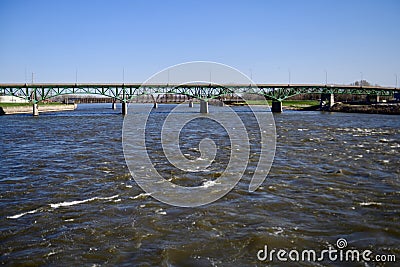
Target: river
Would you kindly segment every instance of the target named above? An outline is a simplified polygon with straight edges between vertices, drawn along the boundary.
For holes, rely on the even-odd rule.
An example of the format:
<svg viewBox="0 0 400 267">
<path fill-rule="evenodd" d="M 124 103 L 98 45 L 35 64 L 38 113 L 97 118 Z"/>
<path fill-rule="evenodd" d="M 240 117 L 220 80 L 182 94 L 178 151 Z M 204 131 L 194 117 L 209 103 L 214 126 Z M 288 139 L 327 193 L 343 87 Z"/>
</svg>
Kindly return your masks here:
<svg viewBox="0 0 400 267">
<path fill-rule="evenodd" d="M 230 193 L 213 203 L 195 208 L 175 207 L 159 202 L 144 192 L 133 180 L 125 163 L 121 139 L 123 116 L 111 109 L 111 104 L 82 104 L 73 112 L 42 113 L 38 118 L 28 115 L 0 116 L 0 198 L 0 263 L 12 266 L 105 266 L 264 266 L 269 263 L 258 259 L 257 253 L 267 245 L 269 249 L 299 250 L 312 249 L 318 251 L 337 246 L 336 241 L 341 238 L 347 241 L 347 249 L 371 250 L 373 254 L 394 255 L 400 261 L 400 117 L 391 115 L 333 113 L 314 111 L 288 111 L 274 115 L 277 135 L 276 155 L 269 174 L 260 188 L 253 193 L 248 192 L 248 178 L 244 177 Z M 272 266 L 300 266 L 345 265 L 326 260 L 285 263 L 274 259 Z M 211 126 L 207 133 L 224 144 L 227 136 Z M 164 117 L 174 105 L 160 105 L 153 117 Z M 366 263 L 362 261 L 349 263 L 355 266 L 376 266 L 374 262 Z M 179 179 L 179 175 L 171 173 L 176 183 L 188 183 Z M 223 169 L 225 162 L 217 157 L 216 163 Z M 146 141 L 151 146 L 157 150 L 159 144 Z M 239 113 L 243 110 L 242 116 L 246 116 L 243 107 L 235 107 Z M 158 161 L 155 153 L 153 160 Z"/>
</svg>

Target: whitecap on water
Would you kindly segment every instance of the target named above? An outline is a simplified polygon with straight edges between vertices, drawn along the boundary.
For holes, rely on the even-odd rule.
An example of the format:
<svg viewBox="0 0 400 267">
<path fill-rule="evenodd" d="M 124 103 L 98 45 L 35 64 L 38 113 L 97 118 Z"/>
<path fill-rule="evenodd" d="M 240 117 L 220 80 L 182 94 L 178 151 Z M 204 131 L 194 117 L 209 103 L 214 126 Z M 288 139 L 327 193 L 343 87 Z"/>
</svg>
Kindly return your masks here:
<svg viewBox="0 0 400 267">
<path fill-rule="evenodd" d="M 380 206 L 383 204 L 379 202 L 362 202 L 358 204 L 361 206 Z"/>
<path fill-rule="evenodd" d="M 49 203 L 50 207 L 51 207 L 55 209 L 61 207 L 70 206 L 80 204 L 87 202 L 93 201 L 96 200 L 110 200 L 118 197 L 120 195 L 113 195 L 115 196 L 107 197 L 95 197 L 83 200 L 71 201 L 67 202 L 63 202 L 52 204 L 54 203 L 50 204 Z"/>
<path fill-rule="evenodd" d="M 132 199 L 144 198 L 147 197 L 151 195 L 151 193 L 142 193 L 133 197 L 129 197 Z"/>
<path fill-rule="evenodd" d="M 205 188 L 206 188 L 216 185 L 221 183 L 217 183 L 216 181 L 205 181 L 201 186 Z"/>
<path fill-rule="evenodd" d="M 34 209 L 36 210 L 33 210 L 26 212 L 11 216 L 7 216 L 7 218 L 12 219 L 16 219 L 21 217 L 27 214 L 31 214 L 35 213 L 39 211 L 39 209 Z"/>
<path fill-rule="evenodd" d="M 166 215 L 167 214 L 166 211 L 165 211 L 161 208 L 160 208 L 156 210 L 155 213 L 161 215 Z"/>
<path fill-rule="evenodd" d="M 56 208 L 62 207 L 75 205 L 91 201 L 96 200 L 110 200 L 118 197 L 120 195 L 113 195 L 115 196 L 107 197 L 95 197 L 83 200 L 73 201 L 66 202 L 54 203 L 49 204 L 51 208 L 58 209 Z M 12 219 L 17 219 L 23 216 L 28 214 L 32 214 L 40 211 L 44 209 L 43 208 L 40 208 L 36 209 L 18 214 L 11 216 L 7 216 L 7 218 Z"/>
<path fill-rule="evenodd" d="M 380 139 L 379 142 L 384 143 L 388 143 L 396 141 L 393 139 L 388 139 L 384 138 L 382 139 Z"/>
</svg>

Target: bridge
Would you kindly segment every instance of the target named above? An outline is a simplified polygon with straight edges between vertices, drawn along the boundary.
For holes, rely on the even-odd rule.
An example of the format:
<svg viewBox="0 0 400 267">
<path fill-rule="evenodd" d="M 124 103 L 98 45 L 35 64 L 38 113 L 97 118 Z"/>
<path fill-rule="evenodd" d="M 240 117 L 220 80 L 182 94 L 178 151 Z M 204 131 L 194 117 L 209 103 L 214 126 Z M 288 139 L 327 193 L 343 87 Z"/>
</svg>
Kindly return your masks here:
<svg viewBox="0 0 400 267">
<path fill-rule="evenodd" d="M 0 95 L 16 96 L 30 101 L 33 106 L 33 115 L 38 115 L 37 103 L 61 95 L 99 95 L 112 98 L 114 102 L 118 101 L 122 102 L 122 114 L 127 114 L 127 103 L 138 97 L 143 95 L 178 94 L 200 100 L 200 112 L 204 113 L 208 113 L 208 100 L 213 99 L 220 99 L 225 96 L 232 95 L 255 94 L 264 96 L 267 99 L 272 100 L 272 112 L 282 112 L 282 101 L 290 97 L 302 94 L 321 94 L 321 100 L 327 100 L 328 105 L 332 106 L 334 102 L 334 94 L 341 94 L 366 95 L 370 98 L 379 99 L 379 96 L 393 96 L 400 93 L 400 89 L 393 87 L 367 86 L 342 85 L 328 84 L 226 84 L 204 83 L 172 84 L 144 84 L 140 83 L 104 84 L 50 83 L 34 83 L 28 84 L 0 84 Z M 154 106 L 157 107 L 156 97 L 153 97 L 154 101 Z M 192 101 L 188 104 L 193 106 Z"/>
</svg>

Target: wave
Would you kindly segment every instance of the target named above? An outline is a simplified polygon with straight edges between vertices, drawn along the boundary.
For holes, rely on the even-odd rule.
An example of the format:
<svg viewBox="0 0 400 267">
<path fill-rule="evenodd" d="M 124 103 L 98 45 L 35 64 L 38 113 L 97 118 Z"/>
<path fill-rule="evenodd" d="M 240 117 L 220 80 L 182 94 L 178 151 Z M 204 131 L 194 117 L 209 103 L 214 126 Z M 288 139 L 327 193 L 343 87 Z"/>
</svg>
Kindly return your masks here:
<svg viewBox="0 0 400 267">
<path fill-rule="evenodd" d="M 115 196 L 107 197 L 95 197 L 83 200 L 74 201 L 66 202 L 62 202 L 53 204 L 49 204 L 51 207 L 56 209 L 57 208 L 62 207 L 75 205 L 84 203 L 96 200 L 110 200 L 118 197 L 120 195 L 113 195 Z"/>
<path fill-rule="evenodd" d="M 361 206 L 381 206 L 382 204 L 383 203 L 375 202 L 363 202 L 358 204 Z"/>
<path fill-rule="evenodd" d="M 47 204 L 52 208 L 56 209 L 60 207 L 63 207 L 75 205 L 96 200 L 111 200 L 115 198 L 119 197 L 119 195 L 113 195 L 115 196 L 107 197 L 95 197 L 83 200 L 72 201 L 66 202 L 55 203 Z M 17 219 L 28 214 L 32 214 L 37 212 L 45 210 L 45 208 L 43 207 L 25 212 L 10 216 L 7 216 L 8 219 Z"/>
<path fill-rule="evenodd" d="M 27 214 L 32 214 L 37 212 L 41 209 L 36 209 L 34 210 L 33 210 L 25 212 L 11 216 L 7 216 L 7 218 L 12 219 L 16 219 L 21 217 Z"/>
<path fill-rule="evenodd" d="M 140 194 L 133 197 L 129 197 L 132 199 L 144 198 L 148 196 L 151 196 L 151 193 L 140 193 Z"/>
</svg>

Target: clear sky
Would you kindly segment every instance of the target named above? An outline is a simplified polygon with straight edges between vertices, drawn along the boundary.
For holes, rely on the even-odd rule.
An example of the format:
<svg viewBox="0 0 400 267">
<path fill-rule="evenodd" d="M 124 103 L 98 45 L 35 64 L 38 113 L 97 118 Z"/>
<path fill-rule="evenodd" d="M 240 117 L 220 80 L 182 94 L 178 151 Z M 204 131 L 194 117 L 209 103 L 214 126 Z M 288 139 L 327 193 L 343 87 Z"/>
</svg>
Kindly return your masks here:
<svg viewBox="0 0 400 267">
<path fill-rule="evenodd" d="M 188 61 L 203 60 L 220 62 L 236 68 L 253 78 L 254 82 L 277 83 L 288 83 L 290 69 L 291 83 L 325 83 L 325 70 L 328 75 L 328 83 L 350 83 L 363 78 L 374 84 L 395 86 L 395 73 L 400 77 L 400 0 L 351 0 L 287 1 L 283 0 L 269 1 L 219 1 L 215 0 L 187 1 L 133 1 L 111 0 L 107 1 L 41 0 L 30 1 L 12 0 L 0 0 L 0 82 L 30 82 L 33 71 L 35 82 L 75 82 L 77 72 L 78 82 L 122 82 L 122 74 L 124 69 L 125 82 L 143 82 L 151 75 L 169 66 Z"/>
</svg>

